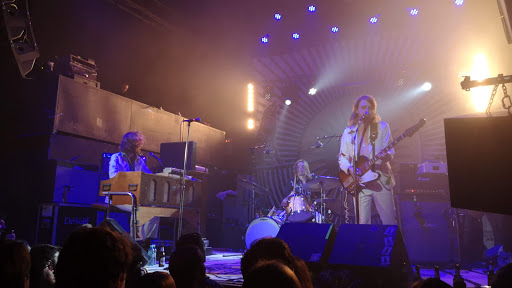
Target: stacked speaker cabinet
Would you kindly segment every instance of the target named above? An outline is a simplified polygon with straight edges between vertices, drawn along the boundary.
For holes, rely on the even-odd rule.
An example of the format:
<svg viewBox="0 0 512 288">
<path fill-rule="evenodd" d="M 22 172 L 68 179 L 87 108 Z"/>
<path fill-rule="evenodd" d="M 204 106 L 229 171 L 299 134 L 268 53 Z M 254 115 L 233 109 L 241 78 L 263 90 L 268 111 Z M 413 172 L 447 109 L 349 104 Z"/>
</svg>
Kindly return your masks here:
<svg viewBox="0 0 512 288">
<path fill-rule="evenodd" d="M 66 238 L 73 230 L 82 225 L 89 224 L 96 227 L 97 217 L 97 211 L 88 205 L 79 204 L 57 203 L 42 203 L 39 207 L 39 213 L 37 222 L 36 243 L 43 244 L 49 244 L 61 246 L 63 245 Z"/>
</svg>

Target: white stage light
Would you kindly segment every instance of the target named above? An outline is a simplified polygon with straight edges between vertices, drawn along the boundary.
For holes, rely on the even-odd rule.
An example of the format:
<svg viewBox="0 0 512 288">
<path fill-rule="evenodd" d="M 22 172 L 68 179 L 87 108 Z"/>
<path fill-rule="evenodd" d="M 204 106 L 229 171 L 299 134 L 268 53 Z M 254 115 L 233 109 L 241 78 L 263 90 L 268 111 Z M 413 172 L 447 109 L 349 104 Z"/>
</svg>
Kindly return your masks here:
<svg viewBox="0 0 512 288">
<path fill-rule="evenodd" d="M 433 85 L 429 82 L 425 82 L 421 87 L 424 91 L 427 91 L 431 90 L 432 86 Z"/>
</svg>

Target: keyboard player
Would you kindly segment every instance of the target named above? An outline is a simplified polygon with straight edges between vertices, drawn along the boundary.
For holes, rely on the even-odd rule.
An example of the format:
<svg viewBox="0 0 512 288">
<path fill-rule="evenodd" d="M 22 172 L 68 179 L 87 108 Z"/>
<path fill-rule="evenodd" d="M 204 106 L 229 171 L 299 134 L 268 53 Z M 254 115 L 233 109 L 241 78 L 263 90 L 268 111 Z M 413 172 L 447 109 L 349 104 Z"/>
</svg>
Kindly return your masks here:
<svg viewBox="0 0 512 288">
<path fill-rule="evenodd" d="M 145 173 L 152 173 L 143 160 L 139 155 L 142 153 L 141 149 L 145 142 L 145 139 L 142 133 L 138 131 L 133 131 L 127 133 L 124 135 L 120 144 L 120 152 L 116 153 L 112 155 L 109 164 L 109 178 L 112 178 L 116 176 L 118 172 L 135 171 L 141 171 Z"/>
</svg>

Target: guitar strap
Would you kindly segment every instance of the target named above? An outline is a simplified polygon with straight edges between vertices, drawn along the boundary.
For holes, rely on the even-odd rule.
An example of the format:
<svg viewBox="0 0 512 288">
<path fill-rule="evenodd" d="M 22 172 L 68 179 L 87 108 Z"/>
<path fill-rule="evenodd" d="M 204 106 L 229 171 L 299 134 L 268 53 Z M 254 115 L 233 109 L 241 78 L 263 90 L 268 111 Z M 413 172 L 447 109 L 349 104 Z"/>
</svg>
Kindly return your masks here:
<svg viewBox="0 0 512 288">
<path fill-rule="evenodd" d="M 372 159 L 375 158 L 375 149 L 376 151 L 375 142 L 376 138 L 377 140 L 378 134 L 377 123 L 372 122 L 370 125 L 370 143 L 372 147 Z M 374 170 L 373 167 L 371 167 L 372 171 Z"/>
</svg>

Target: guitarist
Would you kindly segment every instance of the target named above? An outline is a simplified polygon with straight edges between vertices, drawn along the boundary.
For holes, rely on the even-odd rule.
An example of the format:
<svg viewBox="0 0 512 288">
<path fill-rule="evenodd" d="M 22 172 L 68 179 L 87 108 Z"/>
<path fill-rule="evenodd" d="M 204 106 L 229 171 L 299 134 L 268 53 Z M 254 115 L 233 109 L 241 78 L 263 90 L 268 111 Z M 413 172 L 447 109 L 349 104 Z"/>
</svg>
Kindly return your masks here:
<svg viewBox="0 0 512 288">
<path fill-rule="evenodd" d="M 340 169 L 346 174 L 353 175 L 354 171 L 353 164 L 354 147 L 356 152 L 358 163 L 356 170 L 356 174 L 360 177 L 366 174 L 364 169 L 359 164 L 363 160 L 361 156 L 371 159 L 375 157 L 382 157 L 382 159 L 376 162 L 374 167 L 370 167 L 372 171 L 376 172 L 377 179 L 356 186 L 356 193 L 359 198 L 359 224 L 371 224 L 371 220 L 372 200 L 375 205 L 383 224 L 388 225 L 397 225 L 392 190 L 395 183 L 389 162 L 394 156 L 393 148 L 386 153 L 381 151 L 393 141 L 392 138 L 389 125 L 385 122 L 381 121 L 380 117 L 376 112 L 377 104 L 374 98 L 368 95 L 365 95 L 358 98 L 353 105 L 353 110 L 347 127 L 342 134 L 340 152 L 338 159 Z M 354 138 L 359 121 L 361 121 L 360 127 L 357 131 L 357 137 Z"/>
</svg>

